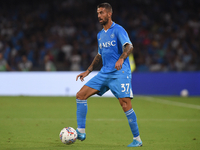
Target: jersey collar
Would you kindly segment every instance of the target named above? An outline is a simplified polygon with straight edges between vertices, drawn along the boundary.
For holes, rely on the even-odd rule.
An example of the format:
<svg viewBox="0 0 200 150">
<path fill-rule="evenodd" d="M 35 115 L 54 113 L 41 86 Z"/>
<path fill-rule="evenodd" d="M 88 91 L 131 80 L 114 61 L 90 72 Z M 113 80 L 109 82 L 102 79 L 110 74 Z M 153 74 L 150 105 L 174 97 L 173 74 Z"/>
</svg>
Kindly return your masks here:
<svg viewBox="0 0 200 150">
<path fill-rule="evenodd" d="M 115 23 L 116 22 L 113 22 L 110 28 L 114 27 Z"/>
<path fill-rule="evenodd" d="M 113 22 L 110 28 L 106 30 L 105 31 L 103 27 L 103 30 L 106 32 L 113 27 L 114 27 L 115 23 L 116 22 Z"/>
</svg>

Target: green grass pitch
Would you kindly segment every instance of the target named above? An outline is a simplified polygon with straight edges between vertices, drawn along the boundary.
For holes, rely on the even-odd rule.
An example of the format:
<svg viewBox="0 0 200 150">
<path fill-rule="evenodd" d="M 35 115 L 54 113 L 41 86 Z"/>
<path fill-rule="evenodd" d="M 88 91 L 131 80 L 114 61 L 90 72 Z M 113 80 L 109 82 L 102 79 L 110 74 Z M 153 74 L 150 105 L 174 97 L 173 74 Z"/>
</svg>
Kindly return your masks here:
<svg viewBox="0 0 200 150">
<path fill-rule="evenodd" d="M 157 97 L 137 96 L 132 100 L 133 108 L 136 113 L 141 137 L 143 142 L 143 146 L 139 148 L 130 148 L 125 147 L 132 142 L 132 135 L 125 115 L 117 99 L 116 98 L 96 97 L 92 97 L 88 99 L 88 110 L 86 126 L 86 130 L 87 136 L 86 140 L 82 142 L 77 140 L 73 145 L 66 145 L 61 142 L 59 138 L 60 129 L 69 126 L 76 128 L 76 102 L 75 97 L 32 97 L 24 96 L 12 97 L 0 96 L 0 150 L 122 150 L 129 149 L 152 150 L 200 150 L 200 97 L 189 97 L 185 98 L 177 97 Z"/>
</svg>

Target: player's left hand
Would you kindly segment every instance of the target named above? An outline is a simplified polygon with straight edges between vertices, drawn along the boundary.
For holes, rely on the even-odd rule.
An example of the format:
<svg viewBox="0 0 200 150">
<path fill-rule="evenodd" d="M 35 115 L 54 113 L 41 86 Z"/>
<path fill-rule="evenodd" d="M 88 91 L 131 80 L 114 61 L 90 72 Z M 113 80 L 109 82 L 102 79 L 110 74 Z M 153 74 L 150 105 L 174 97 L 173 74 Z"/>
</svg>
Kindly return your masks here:
<svg viewBox="0 0 200 150">
<path fill-rule="evenodd" d="M 123 66 L 124 59 L 120 59 L 116 62 L 115 67 L 117 70 L 121 70 L 122 68 L 122 64 Z"/>
</svg>

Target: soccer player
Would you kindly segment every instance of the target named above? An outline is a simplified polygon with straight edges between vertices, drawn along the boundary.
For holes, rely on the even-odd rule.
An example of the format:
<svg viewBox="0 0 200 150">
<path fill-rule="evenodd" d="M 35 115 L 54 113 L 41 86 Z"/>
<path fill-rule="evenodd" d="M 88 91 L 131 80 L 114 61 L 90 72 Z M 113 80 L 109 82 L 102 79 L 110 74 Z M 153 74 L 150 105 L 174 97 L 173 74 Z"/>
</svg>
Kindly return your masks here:
<svg viewBox="0 0 200 150">
<path fill-rule="evenodd" d="M 85 126 L 86 122 L 87 106 L 87 99 L 91 96 L 95 94 L 102 95 L 110 89 L 114 96 L 118 99 L 127 118 L 133 135 L 133 142 L 127 146 L 130 147 L 137 147 L 142 146 L 142 142 L 140 138 L 137 122 L 136 115 L 132 107 L 131 100 L 133 97 L 131 82 L 131 72 L 128 55 L 133 51 L 133 47 L 127 33 L 123 27 L 119 25 L 112 21 L 112 8 L 110 4 L 106 3 L 103 3 L 99 5 L 98 4 L 97 9 L 98 19 L 101 25 L 103 25 L 103 29 L 99 32 L 97 36 L 98 44 L 98 53 L 95 57 L 93 61 L 86 71 L 80 74 L 76 78 L 77 81 L 80 77 L 80 81 L 84 81 L 84 78 L 91 72 L 100 64 L 103 65 L 99 73 L 85 84 L 76 95 L 77 111 L 77 126 L 78 139 L 82 141 L 86 139 Z"/>
</svg>

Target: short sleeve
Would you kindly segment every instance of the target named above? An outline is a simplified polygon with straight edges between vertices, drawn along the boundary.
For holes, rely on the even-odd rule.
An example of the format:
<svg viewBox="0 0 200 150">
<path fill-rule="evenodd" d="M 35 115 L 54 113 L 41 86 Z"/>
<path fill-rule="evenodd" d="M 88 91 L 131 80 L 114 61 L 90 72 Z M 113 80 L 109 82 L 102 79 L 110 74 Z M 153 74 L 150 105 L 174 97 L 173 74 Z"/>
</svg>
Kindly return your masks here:
<svg viewBox="0 0 200 150">
<path fill-rule="evenodd" d="M 118 39 L 120 42 L 122 46 L 122 47 L 127 43 L 128 43 L 132 44 L 129 38 L 128 34 L 124 28 L 123 27 L 119 27 L 117 31 Z"/>
</svg>

